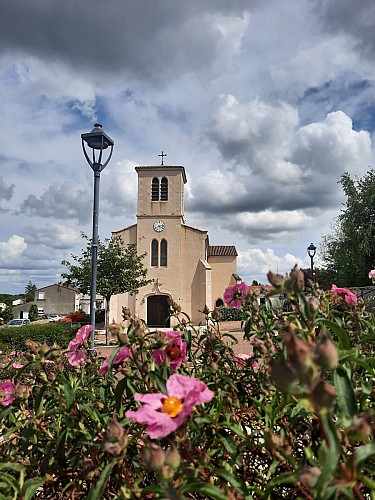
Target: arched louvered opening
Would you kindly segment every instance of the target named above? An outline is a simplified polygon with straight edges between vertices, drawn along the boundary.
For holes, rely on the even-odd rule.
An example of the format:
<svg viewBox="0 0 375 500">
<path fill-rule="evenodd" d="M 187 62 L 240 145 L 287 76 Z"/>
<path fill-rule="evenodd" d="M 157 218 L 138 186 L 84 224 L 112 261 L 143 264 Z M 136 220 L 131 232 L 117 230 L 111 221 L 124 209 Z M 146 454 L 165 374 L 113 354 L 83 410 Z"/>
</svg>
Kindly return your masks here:
<svg viewBox="0 0 375 500">
<path fill-rule="evenodd" d="M 155 177 L 152 180 L 152 186 L 151 201 L 158 201 L 159 199 L 159 179 Z"/>
<path fill-rule="evenodd" d="M 160 245 L 160 266 L 163 267 L 167 267 L 167 241 L 164 239 L 162 239 Z"/>
<path fill-rule="evenodd" d="M 155 239 L 153 239 L 151 243 L 151 266 L 154 267 L 158 267 L 158 241 Z"/>
<path fill-rule="evenodd" d="M 164 177 L 161 179 L 160 190 L 160 200 L 163 201 L 167 201 L 168 199 L 168 179 Z"/>
</svg>

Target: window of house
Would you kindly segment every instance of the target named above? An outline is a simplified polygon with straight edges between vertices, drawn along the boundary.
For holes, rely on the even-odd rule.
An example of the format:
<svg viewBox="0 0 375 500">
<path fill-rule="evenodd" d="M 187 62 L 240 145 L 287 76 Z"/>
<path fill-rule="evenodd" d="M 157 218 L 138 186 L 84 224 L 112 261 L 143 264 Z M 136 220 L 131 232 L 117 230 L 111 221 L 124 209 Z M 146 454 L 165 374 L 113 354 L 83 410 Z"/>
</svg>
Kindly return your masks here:
<svg viewBox="0 0 375 500">
<path fill-rule="evenodd" d="M 160 200 L 163 201 L 167 201 L 168 199 L 168 179 L 164 177 L 161 179 L 160 190 Z"/>
<path fill-rule="evenodd" d="M 38 300 L 45 300 L 45 293 L 43 292 L 38 292 Z"/>
<path fill-rule="evenodd" d="M 222 299 L 220 298 L 216 300 L 215 305 L 216 307 L 220 307 L 224 306 L 224 303 Z"/>
<path fill-rule="evenodd" d="M 152 180 L 152 186 L 151 201 L 158 201 L 159 199 L 159 179 L 155 177 Z"/>
<path fill-rule="evenodd" d="M 162 239 L 160 245 L 160 266 L 163 267 L 167 267 L 167 241 L 164 239 Z"/>
<path fill-rule="evenodd" d="M 44 314 L 44 307 L 38 307 L 38 313 L 39 315 Z"/>
<path fill-rule="evenodd" d="M 151 266 L 154 267 L 158 267 L 158 241 L 155 239 L 153 239 L 151 243 Z"/>
</svg>

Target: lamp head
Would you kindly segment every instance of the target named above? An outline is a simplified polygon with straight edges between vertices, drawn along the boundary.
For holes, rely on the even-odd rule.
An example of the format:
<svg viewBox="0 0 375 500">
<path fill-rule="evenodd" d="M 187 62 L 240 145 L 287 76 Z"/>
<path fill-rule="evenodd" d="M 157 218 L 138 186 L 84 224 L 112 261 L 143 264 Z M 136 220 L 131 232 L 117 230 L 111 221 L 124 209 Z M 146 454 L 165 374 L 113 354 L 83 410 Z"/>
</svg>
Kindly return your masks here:
<svg viewBox="0 0 375 500">
<path fill-rule="evenodd" d="M 102 150 L 106 149 L 110 146 L 114 146 L 114 142 L 102 129 L 102 125 L 97 122 L 91 132 L 85 134 L 81 134 L 82 140 L 87 143 L 90 148 L 98 150 Z"/>
<path fill-rule="evenodd" d="M 316 253 L 316 247 L 312 242 L 307 249 L 308 253 L 308 254 L 310 257 L 314 257 Z"/>
</svg>

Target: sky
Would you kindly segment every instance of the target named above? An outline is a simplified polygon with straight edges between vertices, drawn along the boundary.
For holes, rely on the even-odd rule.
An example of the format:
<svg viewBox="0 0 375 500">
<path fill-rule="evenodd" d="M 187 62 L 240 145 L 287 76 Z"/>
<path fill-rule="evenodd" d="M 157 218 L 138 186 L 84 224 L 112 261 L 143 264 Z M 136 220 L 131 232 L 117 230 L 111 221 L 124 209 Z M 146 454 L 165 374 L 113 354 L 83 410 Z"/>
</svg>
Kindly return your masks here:
<svg viewBox="0 0 375 500">
<path fill-rule="evenodd" d="M 323 235 L 330 234 L 345 200 L 339 180 L 344 171 L 360 179 L 374 164 L 375 96 L 375 2 L 367 0 L 105 0 L 2 0 L 0 22 L 0 293 L 22 294 L 30 280 L 39 288 L 61 281 L 62 262 L 86 247 L 80 233 L 92 234 L 93 174 L 83 155 L 80 134 L 89 132 L 97 121 L 115 142 L 112 159 L 101 175 L 99 233 L 101 240 L 136 221 L 137 177 L 134 167 L 138 165 L 160 165 L 160 151 L 166 152 L 165 165 L 184 165 L 186 172 L 185 217 L 187 225 L 208 231 L 211 245 L 235 245 L 238 252 L 237 271 L 244 281 L 265 283 L 268 270 L 285 274 L 295 265 L 310 267 L 306 249 L 312 241 L 317 247 L 315 265 L 321 261 Z"/>
</svg>

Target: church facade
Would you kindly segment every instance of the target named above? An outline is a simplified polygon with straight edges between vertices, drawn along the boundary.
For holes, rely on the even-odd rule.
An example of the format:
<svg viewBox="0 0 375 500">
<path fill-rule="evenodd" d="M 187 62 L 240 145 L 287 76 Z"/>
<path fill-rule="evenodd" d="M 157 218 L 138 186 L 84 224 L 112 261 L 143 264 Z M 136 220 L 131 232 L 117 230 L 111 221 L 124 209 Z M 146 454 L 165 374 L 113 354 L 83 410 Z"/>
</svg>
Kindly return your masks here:
<svg viewBox="0 0 375 500">
<path fill-rule="evenodd" d="M 112 297 L 110 307 L 110 318 L 121 322 L 123 305 L 148 323 L 149 327 L 173 327 L 173 319 L 169 319 L 169 299 L 180 305 L 182 309 L 196 325 L 204 320 L 202 310 L 206 304 L 211 310 L 216 306 L 223 305 L 223 295 L 225 288 L 239 281 L 236 271 L 237 252 L 235 246 L 213 246 L 209 244 L 208 232 L 186 225 L 184 221 L 184 186 L 187 180 L 184 166 L 168 166 L 163 164 L 158 166 L 139 166 L 135 168 L 138 178 L 137 223 L 118 231 L 112 232 L 112 237 L 120 236 L 124 245 L 136 243 L 138 255 L 146 253 L 143 263 L 148 269 L 147 278 L 154 281 L 141 289 L 138 294 L 122 294 Z"/>
</svg>

